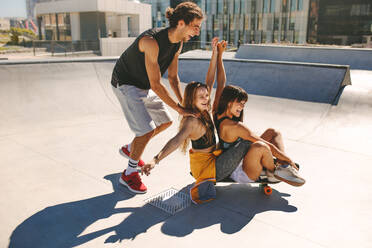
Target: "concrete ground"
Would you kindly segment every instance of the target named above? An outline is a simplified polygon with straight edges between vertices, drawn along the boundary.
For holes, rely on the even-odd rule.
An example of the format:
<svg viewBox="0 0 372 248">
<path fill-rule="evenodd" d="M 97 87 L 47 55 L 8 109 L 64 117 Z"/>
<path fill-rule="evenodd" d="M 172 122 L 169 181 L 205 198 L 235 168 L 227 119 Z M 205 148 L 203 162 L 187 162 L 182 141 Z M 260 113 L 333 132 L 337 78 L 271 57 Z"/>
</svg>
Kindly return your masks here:
<svg viewBox="0 0 372 248">
<path fill-rule="evenodd" d="M 178 151 L 163 160 L 150 176 L 142 178 L 149 189 L 146 195 L 132 195 L 125 188 L 118 185 L 118 177 L 128 161 L 118 154 L 118 148 L 133 138 L 109 85 L 109 80 L 113 63 L 91 63 L 38 64 L 24 65 L 0 65 L 0 165 L 1 169 L 0 228 L 0 247 L 149 247 L 188 247 L 192 246 L 235 247 L 372 247 L 372 185 L 369 181 L 369 176 L 372 172 L 372 71 L 351 71 L 353 86 L 347 86 L 337 106 L 260 96 L 250 95 L 246 106 L 245 123 L 255 132 L 259 134 L 269 127 L 279 129 L 284 137 L 287 154 L 301 165 L 301 174 L 307 181 L 305 185 L 297 188 L 283 183 L 275 185 L 272 196 L 265 196 L 256 185 L 245 185 L 222 183 L 217 185 L 217 200 L 203 205 L 193 205 L 172 216 L 161 210 L 145 203 L 148 198 L 170 188 L 185 190 L 194 180 L 189 174 L 188 156 Z M 159 151 L 169 138 L 177 132 L 179 119 L 175 112 L 171 111 L 175 123 L 170 128 L 153 139 L 146 149 L 143 158 L 146 162 Z"/>
</svg>

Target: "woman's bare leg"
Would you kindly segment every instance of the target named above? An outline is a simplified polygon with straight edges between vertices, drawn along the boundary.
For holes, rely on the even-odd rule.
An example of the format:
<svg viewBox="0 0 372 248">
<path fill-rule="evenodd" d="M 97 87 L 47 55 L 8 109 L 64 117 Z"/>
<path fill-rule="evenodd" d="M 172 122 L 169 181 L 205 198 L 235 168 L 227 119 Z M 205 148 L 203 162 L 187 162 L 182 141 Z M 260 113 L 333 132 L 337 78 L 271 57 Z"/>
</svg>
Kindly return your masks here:
<svg viewBox="0 0 372 248">
<path fill-rule="evenodd" d="M 262 142 L 258 141 L 258 142 L 253 143 L 243 159 L 243 169 L 244 171 L 251 180 L 257 180 L 259 177 L 263 168 L 265 168 L 270 171 L 273 172 L 275 168 L 274 162 L 273 160 L 273 156 L 270 150 L 269 146 Z"/>
</svg>

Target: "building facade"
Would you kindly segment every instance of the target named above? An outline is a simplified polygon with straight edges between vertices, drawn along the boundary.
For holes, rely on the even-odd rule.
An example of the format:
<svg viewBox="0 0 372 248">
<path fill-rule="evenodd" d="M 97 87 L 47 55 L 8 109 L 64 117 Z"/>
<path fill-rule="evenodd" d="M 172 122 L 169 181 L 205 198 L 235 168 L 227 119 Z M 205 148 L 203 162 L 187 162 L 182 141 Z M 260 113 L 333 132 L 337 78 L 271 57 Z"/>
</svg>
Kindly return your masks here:
<svg viewBox="0 0 372 248">
<path fill-rule="evenodd" d="M 27 19 L 30 19 L 35 21 L 36 20 L 35 7 L 36 3 L 40 0 L 26 0 L 26 5 Z"/>
<path fill-rule="evenodd" d="M 310 0 L 310 8 L 309 19 L 310 23 L 308 33 L 308 42 L 311 43 L 331 44 L 346 45 L 351 45 L 357 43 L 365 43 L 368 38 L 372 36 L 372 0 Z"/>
<path fill-rule="evenodd" d="M 320 44 L 350 45 L 354 43 L 359 43 L 372 34 L 372 0 L 194 0 L 203 10 L 207 17 L 203 25 L 200 37 L 193 39 L 199 41 L 202 47 L 209 43 L 213 37 L 217 36 L 228 41 L 232 45 L 236 46 L 240 43 L 286 43 L 303 44 L 307 43 Z M 142 0 L 152 5 L 152 27 L 159 27 L 168 25 L 165 15 L 165 11 L 168 6 L 174 7 L 183 0 Z"/>
<path fill-rule="evenodd" d="M 9 30 L 10 28 L 10 20 L 6 18 L 0 18 L 0 30 Z"/>
<path fill-rule="evenodd" d="M 37 21 L 39 29 L 39 40 L 57 40 L 61 41 L 78 40 L 96 40 L 107 37 L 136 37 L 138 34 L 151 27 L 151 6 L 147 4 L 141 3 L 135 1 L 119 0 L 78 0 L 74 1 L 64 0 L 39 0 L 36 5 Z"/>
<path fill-rule="evenodd" d="M 225 39 L 232 45 L 236 46 L 240 43 L 277 43 L 281 42 L 296 43 L 305 43 L 307 30 L 307 18 L 309 10 L 309 0 L 194 0 L 202 9 L 206 15 L 206 19 L 203 25 L 199 39 L 201 43 L 201 47 L 205 46 L 211 41 L 213 37 L 217 36 L 221 39 Z M 166 26 L 168 24 L 165 15 L 165 11 L 168 6 L 174 7 L 182 1 L 178 0 L 146 0 L 142 1 L 152 5 L 152 22 L 154 27 Z"/>
<path fill-rule="evenodd" d="M 102 56 L 118 56 L 130 45 L 139 34 L 151 27 L 151 5 L 137 1 L 119 0 L 39 0 L 35 8 L 37 19 L 40 40 L 49 40 L 58 41 L 59 47 L 71 47 L 71 50 L 99 50 Z"/>
</svg>

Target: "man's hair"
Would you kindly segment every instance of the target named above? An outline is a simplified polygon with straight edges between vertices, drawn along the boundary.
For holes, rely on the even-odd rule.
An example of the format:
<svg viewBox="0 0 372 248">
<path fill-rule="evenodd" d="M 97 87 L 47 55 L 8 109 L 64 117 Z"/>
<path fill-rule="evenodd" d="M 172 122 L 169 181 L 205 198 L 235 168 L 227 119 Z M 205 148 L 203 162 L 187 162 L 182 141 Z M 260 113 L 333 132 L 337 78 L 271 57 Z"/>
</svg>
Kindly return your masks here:
<svg viewBox="0 0 372 248">
<path fill-rule="evenodd" d="M 179 19 L 180 20 L 184 20 L 185 24 L 187 25 L 191 22 L 196 18 L 199 19 L 203 19 L 204 17 L 203 13 L 200 7 L 196 4 L 192 2 L 183 2 L 178 5 L 174 8 L 168 7 L 166 11 L 166 17 L 169 21 L 170 27 L 173 28 L 177 27 Z"/>
</svg>

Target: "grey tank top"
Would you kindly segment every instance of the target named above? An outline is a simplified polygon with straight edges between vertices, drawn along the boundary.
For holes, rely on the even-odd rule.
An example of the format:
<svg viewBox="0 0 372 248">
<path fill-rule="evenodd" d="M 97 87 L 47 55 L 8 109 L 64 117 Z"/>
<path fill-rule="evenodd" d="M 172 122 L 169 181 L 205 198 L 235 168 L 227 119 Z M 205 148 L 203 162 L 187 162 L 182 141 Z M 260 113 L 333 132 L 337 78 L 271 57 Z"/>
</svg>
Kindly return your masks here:
<svg viewBox="0 0 372 248">
<path fill-rule="evenodd" d="M 221 149 L 224 151 L 235 145 L 241 141 L 242 139 L 240 137 L 233 142 L 227 142 L 223 140 L 220 136 L 220 130 L 219 132 L 220 127 L 220 123 L 221 124 L 223 120 L 228 119 L 232 120 L 228 117 L 226 117 L 226 116 L 219 119 L 217 119 L 217 115 L 216 114 L 214 120 L 219 139 L 219 144 Z"/>
</svg>

